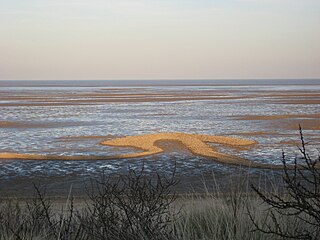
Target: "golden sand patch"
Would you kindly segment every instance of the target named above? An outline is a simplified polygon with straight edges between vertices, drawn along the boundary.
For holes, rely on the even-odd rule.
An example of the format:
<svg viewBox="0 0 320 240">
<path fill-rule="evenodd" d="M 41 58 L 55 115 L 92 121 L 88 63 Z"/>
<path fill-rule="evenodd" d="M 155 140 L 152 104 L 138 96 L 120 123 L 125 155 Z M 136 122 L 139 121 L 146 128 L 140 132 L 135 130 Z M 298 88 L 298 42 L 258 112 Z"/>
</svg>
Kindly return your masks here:
<svg viewBox="0 0 320 240">
<path fill-rule="evenodd" d="M 143 152 L 137 153 L 128 154 L 120 155 L 121 158 L 127 158 L 140 157 L 152 155 L 161 153 L 165 150 L 157 146 L 157 141 L 166 140 L 175 141 L 179 141 L 189 149 L 194 154 L 206 157 L 215 158 L 219 162 L 240 165 L 250 165 L 253 163 L 252 161 L 229 155 L 228 154 L 220 153 L 213 147 L 208 145 L 206 142 L 219 143 L 217 144 L 227 145 L 236 148 L 243 146 L 253 145 L 257 143 L 251 140 L 229 137 L 218 136 L 202 135 L 193 134 L 177 133 L 159 133 L 155 134 L 151 134 L 139 136 L 132 136 L 110 140 L 102 142 L 103 145 L 123 147 L 134 147 L 143 150 Z"/>
<path fill-rule="evenodd" d="M 151 134 L 139 136 L 131 136 L 105 141 L 101 143 L 108 146 L 129 147 L 134 147 L 143 150 L 144 152 L 120 155 L 120 157 L 125 158 L 142 157 L 161 153 L 165 150 L 157 146 L 157 142 L 165 140 L 170 141 L 179 141 L 190 150 L 193 154 L 214 159 L 216 162 L 234 165 L 239 165 L 257 168 L 271 168 L 275 169 L 282 168 L 282 166 L 269 164 L 258 163 L 247 159 L 218 152 L 217 149 L 207 144 L 207 142 L 220 144 L 223 145 L 238 149 L 245 146 L 252 146 L 258 143 L 257 142 L 250 140 L 240 138 L 219 136 L 215 136 L 199 134 L 173 133 L 159 133 L 157 134 Z"/>
<path fill-rule="evenodd" d="M 33 124 L 22 122 L 3 121 L 0 121 L 0 128 L 23 128 L 34 127 L 49 126 L 49 124 L 42 124 L 44 125 L 37 124 Z"/>
<path fill-rule="evenodd" d="M 174 132 L 175 133 L 164 133 L 150 134 L 138 136 L 131 136 L 109 140 L 101 142 L 102 145 L 118 147 L 133 147 L 144 151 L 142 152 L 121 155 L 117 156 L 65 156 L 43 155 L 30 154 L 8 153 L 0 153 L 0 159 L 21 159 L 44 160 L 104 160 L 113 159 L 132 158 L 148 156 L 164 152 L 164 149 L 158 146 L 156 142 L 163 141 L 178 141 L 190 150 L 193 154 L 214 159 L 217 162 L 228 164 L 259 168 L 282 168 L 282 166 L 276 165 L 259 163 L 251 161 L 250 160 L 227 154 L 218 152 L 216 148 L 207 144 L 208 142 L 215 143 L 231 147 L 237 149 L 239 149 L 244 146 L 251 146 L 257 144 L 257 142 L 250 140 L 240 138 L 219 136 L 215 136 L 199 134 L 190 134 Z"/>
<path fill-rule="evenodd" d="M 19 123 L 7 121 L 0 121 L 0 128 L 15 127 L 19 127 L 20 125 Z"/>
<path fill-rule="evenodd" d="M 4 159 L 9 160 L 9 159 L 22 160 L 49 160 L 66 161 L 85 160 L 109 160 L 114 159 L 117 157 L 103 156 L 71 156 L 51 155 L 31 154 L 23 154 L 12 152 L 3 152 L 1 153 L 0 154 L 0 159 Z"/>
</svg>

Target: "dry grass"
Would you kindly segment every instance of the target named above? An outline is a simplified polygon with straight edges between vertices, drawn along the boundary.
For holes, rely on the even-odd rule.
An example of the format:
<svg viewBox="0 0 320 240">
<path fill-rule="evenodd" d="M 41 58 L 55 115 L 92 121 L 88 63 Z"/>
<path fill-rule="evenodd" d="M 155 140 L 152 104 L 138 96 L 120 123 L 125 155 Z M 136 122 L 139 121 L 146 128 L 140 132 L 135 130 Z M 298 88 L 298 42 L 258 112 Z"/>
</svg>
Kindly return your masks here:
<svg viewBox="0 0 320 240">
<path fill-rule="evenodd" d="M 3 200 L 0 205 L 0 239 L 111 239 L 160 239 L 202 240 L 223 239 L 238 240 L 251 239 L 273 239 L 272 236 L 256 231 L 248 213 L 250 212 L 254 215 L 256 223 L 261 224 L 272 223 L 265 216 L 267 205 L 262 202 L 257 195 L 253 195 L 248 182 L 248 176 L 240 176 L 240 171 L 236 182 L 230 180 L 230 191 L 226 193 L 221 192 L 218 184 L 204 194 L 200 195 L 195 193 L 176 196 L 172 190 L 176 182 L 173 178 L 155 175 L 151 178 L 140 172 L 129 172 L 126 176 L 116 179 L 109 179 L 104 176 L 93 182 L 88 189 L 88 199 L 79 201 L 73 199 L 71 190 L 65 201 L 54 202 L 47 198 L 43 189 L 35 187 L 36 193 L 35 197 L 26 201 Z M 285 219 L 281 223 L 284 227 L 288 224 Z M 273 192 L 278 191 L 274 187 Z"/>
</svg>

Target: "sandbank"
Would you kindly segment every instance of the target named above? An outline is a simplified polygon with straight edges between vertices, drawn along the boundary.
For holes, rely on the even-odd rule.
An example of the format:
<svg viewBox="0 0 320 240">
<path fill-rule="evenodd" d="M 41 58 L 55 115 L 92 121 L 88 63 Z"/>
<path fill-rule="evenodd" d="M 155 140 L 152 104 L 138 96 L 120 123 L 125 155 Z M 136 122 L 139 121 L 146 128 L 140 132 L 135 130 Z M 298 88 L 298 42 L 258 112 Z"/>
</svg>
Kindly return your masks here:
<svg viewBox="0 0 320 240">
<path fill-rule="evenodd" d="M 175 132 L 171 133 L 163 133 L 149 134 L 137 136 L 131 136 L 108 140 L 101 142 L 102 145 L 117 147 L 128 147 L 142 150 L 142 152 L 137 152 L 128 154 L 124 154 L 116 156 L 66 156 L 46 155 L 11 153 L 5 152 L 0 154 L 0 159 L 16 159 L 45 160 L 107 160 L 112 159 L 135 158 L 148 156 L 158 154 L 163 152 L 166 150 L 159 146 L 158 142 L 163 141 L 176 141 L 184 145 L 193 154 L 209 158 L 217 162 L 226 164 L 237 165 L 256 168 L 264 168 L 281 169 L 283 166 L 278 165 L 258 163 L 247 159 L 219 152 L 216 147 L 208 145 L 207 143 L 215 143 L 237 149 L 240 149 L 245 146 L 252 146 L 258 143 L 257 142 L 250 140 L 240 138 L 220 136 L 215 136 L 200 134 L 190 134 Z"/>
<path fill-rule="evenodd" d="M 102 144 L 110 146 L 127 147 L 134 147 L 143 150 L 144 152 L 128 154 L 124 154 L 120 156 L 124 158 L 141 157 L 162 153 L 164 150 L 157 146 L 157 142 L 165 140 L 178 141 L 188 148 L 193 154 L 213 159 L 217 162 L 227 164 L 258 168 L 271 168 L 275 169 L 282 168 L 282 166 L 276 165 L 259 163 L 246 159 L 218 152 L 216 148 L 207 144 L 208 142 L 215 143 L 231 147 L 236 149 L 240 149 L 245 146 L 252 146 L 258 143 L 257 142 L 250 140 L 240 138 L 220 136 L 215 136 L 199 134 L 173 133 L 160 133 L 156 134 L 151 134 L 139 136 L 132 136 L 110 140 L 102 142 Z"/>
</svg>

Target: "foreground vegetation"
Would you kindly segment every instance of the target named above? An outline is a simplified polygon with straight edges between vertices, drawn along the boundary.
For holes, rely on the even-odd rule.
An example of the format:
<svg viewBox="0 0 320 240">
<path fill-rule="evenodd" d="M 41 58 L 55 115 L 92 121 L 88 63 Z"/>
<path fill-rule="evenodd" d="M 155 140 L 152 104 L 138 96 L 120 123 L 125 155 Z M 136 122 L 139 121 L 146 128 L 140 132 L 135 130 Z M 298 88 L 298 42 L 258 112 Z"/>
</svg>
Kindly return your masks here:
<svg viewBox="0 0 320 240">
<path fill-rule="evenodd" d="M 255 230 L 248 214 L 248 209 L 255 211 L 256 216 L 261 216 L 265 207 L 258 198 L 246 193 L 236 191 L 226 195 L 221 195 L 217 192 L 200 195 L 177 196 L 169 190 L 176 182 L 164 181 L 162 176 L 156 180 L 147 178 L 135 172 L 130 172 L 126 179 L 108 180 L 95 181 L 90 187 L 89 196 L 87 200 L 78 201 L 70 195 L 64 203 L 57 203 L 45 197 L 44 191 L 35 186 L 36 196 L 26 202 L 10 200 L 2 202 L 0 208 L 0 239 L 130 239 L 222 239 L 271 239 L 267 235 Z M 257 223 L 263 223 L 264 219 L 259 217 Z"/>
<path fill-rule="evenodd" d="M 152 176 L 145 174 L 144 169 L 140 171 L 129 170 L 128 175 L 109 178 L 103 175 L 100 179 L 92 181 L 86 189 L 88 197 L 85 201 L 80 202 L 73 198 L 71 189 L 69 195 L 63 204 L 58 204 L 46 197 L 45 189 L 34 185 L 35 197 L 27 201 L 1 200 L 0 205 L 0 239 L 116 239 L 142 240 L 153 239 L 184 239 L 235 239 L 319 239 L 320 233 L 320 171 L 318 165 L 320 158 L 312 160 L 307 153 L 304 140 L 301 131 L 301 158 L 297 158 L 293 165 L 288 164 L 283 153 L 283 169 L 284 192 L 280 192 L 276 189 L 267 191 L 256 186 L 249 186 L 244 190 L 241 186 L 246 185 L 248 179 L 244 178 L 236 184 L 227 194 L 223 194 L 219 191 L 208 191 L 205 195 L 177 196 L 173 190 L 177 183 L 174 170 L 172 176 L 161 176 L 156 173 Z"/>
</svg>

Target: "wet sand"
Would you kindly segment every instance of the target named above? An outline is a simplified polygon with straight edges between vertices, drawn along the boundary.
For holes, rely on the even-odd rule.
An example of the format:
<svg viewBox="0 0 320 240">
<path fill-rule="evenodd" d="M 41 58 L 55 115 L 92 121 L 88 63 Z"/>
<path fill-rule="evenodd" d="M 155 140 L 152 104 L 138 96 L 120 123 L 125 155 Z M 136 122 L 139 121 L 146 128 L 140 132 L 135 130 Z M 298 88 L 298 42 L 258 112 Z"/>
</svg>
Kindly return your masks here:
<svg viewBox="0 0 320 240">
<path fill-rule="evenodd" d="M 238 132 L 228 134 L 230 135 L 234 135 L 249 136 L 257 136 L 272 135 L 276 135 L 281 134 L 276 131 L 269 131 L 271 132 L 264 131 L 260 131 L 258 132 Z"/>
<path fill-rule="evenodd" d="M 189 149 L 193 154 L 209 158 L 219 163 L 249 167 L 256 168 L 262 168 L 279 169 L 283 167 L 281 166 L 270 164 L 258 163 L 247 159 L 218 152 L 217 148 L 207 144 L 208 142 L 230 147 L 239 150 L 245 146 L 252 146 L 258 143 L 257 142 L 250 140 L 240 138 L 220 136 L 214 136 L 199 134 L 173 133 L 159 133 L 155 134 L 150 134 L 138 136 L 131 136 L 109 140 L 101 142 L 102 145 L 117 147 L 128 147 L 143 150 L 139 152 L 114 156 L 61 156 L 49 155 L 27 154 L 4 152 L 0 153 L 0 159 L 40 160 L 64 160 L 68 161 L 77 160 L 106 160 L 117 159 L 138 158 L 163 153 L 165 150 L 157 145 L 157 141 L 175 141 L 179 142 Z"/>
<path fill-rule="evenodd" d="M 249 115 L 237 118 L 240 120 L 269 120 L 286 119 L 295 119 L 300 118 L 298 119 L 314 118 L 320 120 L 320 113 L 316 114 L 299 114 L 295 115 L 291 114 L 285 115 L 273 115 L 269 116 L 265 115 L 266 116 L 253 115 Z"/>
<path fill-rule="evenodd" d="M 93 125 L 97 123 L 95 121 L 89 122 L 62 122 L 64 123 L 58 122 L 29 122 L 23 121 L 25 122 L 19 121 L 0 121 L 0 128 L 45 128 L 59 128 L 63 127 L 80 126 L 84 126 Z"/>
<path fill-rule="evenodd" d="M 0 121 L 0 128 L 40 128 L 45 127 L 45 128 L 49 127 L 53 127 L 57 126 L 57 124 L 51 123 L 38 123 L 32 122 L 34 123 L 27 122 L 9 121 Z M 59 123 L 58 125 L 60 125 Z"/>
<path fill-rule="evenodd" d="M 14 95 L 12 95 L 5 91 L 0 91 L 0 106 L 47 106 L 82 105 L 97 104 L 120 103 L 131 102 L 129 103 L 152 102 L 167 102 L 184 101 L 209 100 L 213 101 L 226 100 L 253 99 L 257 98 L 266 101 L 281 104 L 320 104 L 320 94 L 301 91 L 286 91 L 286 93 L 280 94 L 276 91 L 271 93 L 265 92 L 251 92 L 249 91 L 245 94 L 238 90 L 212 90 L 202 91 L 201 93 L 192 91 L 183 91 L 176 90 L 172 92 L 164 92 L 154 93 L 142 88 L 134 90 L 141 92 L 132 93 L 132 90 L 128 88 L 118 88 L 116 89 L 102 89 L 84 93 L 78 93 L 68 94 L 60 92 L 40 93 L 35 94 L 31 91 L 21 91 Z"/>
<path fill-rule="evenodd" d="M 301 125 L 302 129 L 305 130 L 320 130 L 320 119 L 306 119 L 302 120 L 292 120 L 287 122 L 283 122 L 281 127 L 285 129 L 291 130 L 295 130 L 296 129 Z"/>
<path fill-rule="evenodd" d="M 271 116 L 265 115 L 266 116 L 258 115 L 249 115 L 245 116 L 237 117 L 238 120 L 251 121 L 265 121 L 269 123 L 275 129 L 297 130 L 299 129 L 299 125 L 301 126 L 303 130 L 320 130 L 320 116 L 319 112 L 314 114 L 299 114 L 293 115 L 295 114 L 281 115 L 269 115 Z"/>
<path fill-rule="evenodd" d="M 55 140 L 58 141 L 69 142 L 76 141 L 89 140 L 98 139 L 96 140 L 102 139 L 107 140 L 112 138 L 116 138 L 116 136 L 110 135 L 103 136 L 101 135 L 93 135 L 89 136 L 70 136 L 60 137 Z"/>
</svg>

